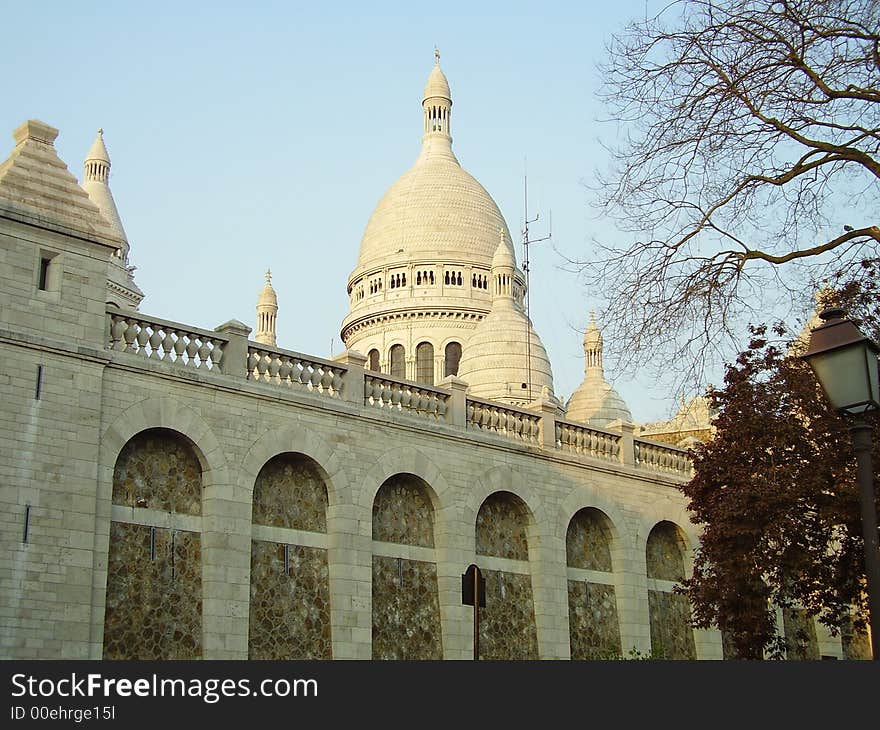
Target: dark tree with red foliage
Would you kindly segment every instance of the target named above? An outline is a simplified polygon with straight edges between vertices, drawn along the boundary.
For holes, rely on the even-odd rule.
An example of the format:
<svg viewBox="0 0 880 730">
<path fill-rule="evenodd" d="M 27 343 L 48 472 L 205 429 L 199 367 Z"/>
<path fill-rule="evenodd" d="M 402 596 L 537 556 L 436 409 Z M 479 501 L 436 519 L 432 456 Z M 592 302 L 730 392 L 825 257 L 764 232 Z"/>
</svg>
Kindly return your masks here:
<svg viewBox="0 0 880 730">
<path fill-rule="evenodd" d="M 682 490 L 689 499 L 694 522 L 705 525 L 692 576 L 680 590 L 691 599 L 696 627 L 720 627 L 728 644 L 741 659 L 781 655 L 784 644 L 776 631 L 775 606 L 800 605 L 836 632 L 854 610 L 856 628 L 864 628 L 867 617 L 862 538 L 854 455 L 846 420 L 832 411 L 809 367 L 795 355 L 804 343 L 787 342 L 784 327 L 752 327 L 749 346 L 726 371 L 723 388 L 709 393 L 712 406 L 718 410 L 714 439 L 694 450 L 695 476 Z M 832 299 L 858 317 L 864 334 L 876 338 L 880 321 L 876 262 L 865 262 L 864 276 L 838 285 Z M 880 466 L 880 420 L 875 413 L 870 419 L 874 428 L 874 466 Z"/>
</svg>

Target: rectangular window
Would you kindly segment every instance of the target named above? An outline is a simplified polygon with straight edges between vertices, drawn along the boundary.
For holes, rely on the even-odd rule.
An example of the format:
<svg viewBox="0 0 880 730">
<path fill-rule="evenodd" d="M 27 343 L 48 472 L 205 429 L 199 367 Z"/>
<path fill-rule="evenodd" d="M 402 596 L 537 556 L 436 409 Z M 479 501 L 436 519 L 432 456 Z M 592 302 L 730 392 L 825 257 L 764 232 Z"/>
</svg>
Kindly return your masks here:
<svg viewBox="0 0 880 730">
<path fill-rule="evenodd" d="M 40 260 L 39 276 L 38 285 L 39 290 L 46 291 L 47 287 L 49 268 L 51 262 L 51 258 L 43 256 Z"/>
</svg>

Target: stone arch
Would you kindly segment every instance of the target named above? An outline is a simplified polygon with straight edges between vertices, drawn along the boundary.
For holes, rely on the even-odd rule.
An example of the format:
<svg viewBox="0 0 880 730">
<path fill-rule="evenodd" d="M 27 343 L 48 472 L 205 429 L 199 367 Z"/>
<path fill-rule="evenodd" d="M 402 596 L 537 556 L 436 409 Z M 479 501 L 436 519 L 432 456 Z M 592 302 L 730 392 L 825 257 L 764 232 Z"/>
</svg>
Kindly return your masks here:
<svg viewBox="0 0 880 730">
<path fill-rule="evenodd" d="M 125 444 L 138 433 L 153 428 L 162 428 L 178 432 L 192 444 L 202 467 L 203 488 L 206 492 L 213 485 L 227 483 L 227 463 L 219 441 L 206 421 L 192 408 L 169 396 L 164 396 L 157 398 L 147 398 L 131 406 L 118 415 L 102 435 L 99 459 L 99 499 L 104 498 L 109 502 L 111 497 L 113 472 L 117 458 Z"/>
<path fill-rule="evenodd" d="M 198 447 L 184 435 L 177 431 L 165 428 L 150 428 L 139 432 L 130 438 L 121 449 L 114 465 L 111 498 L 113 504 L 135 508 L 145 508 L 181 514 L 202 515 L 203 485 L 202 475 L 204 459 L 200 455 Z"/>
<path fill-rule="evenodd" d="M 646 554 L 647 540 L 652 530 L 658 523 L 666 521 L 672 523 L 680 532 L 686 544 L 685 563 L 686 575 L 689 575 L 693 560 L 693 550 L 699 543 L 699 534 L 690 519 L 690 514 L 685 506 L 666 503 L 652 506 L 644 510 L 641 514 L 633 546 L 635 552 L 642 557 Z"/>
<path fill-rule="evenodd" d="M 285 452 L 271 457 L 262 467 L 254 482 L 252 520 L 254 524 L 323 533 L 327 532 L 328 491 L 324 477 L 324 470 L 311 458 L 299 452 Z"/>
<path fill-rule="evenodd" d="M 652 578 L 670 581 L 678 581 L 684 579 L 687 574 L 687 558 L 689 547 L 686 536 L 678 525 L 668 520 L 663 520 L 658 522 L 653 526 L 646 539 L 646 573 L 648 578 Z"/>
<path fill-rule="evenodd" d="M 412 449 L 386 451 L 369 469 L 358 502 L 364 511 L 370 510 L 371 519 L 367 522 L 372 548 L 372 603 L 372 658 L 377 659 L 442 659 L 443 647 L 435 546 L 440 547 L 446 539 L 442 526 L 450 523 L 447 513 L 452 506 L 447 497 L 449 486 L 437 466 L 422 453 Z M 435 523 L 433 529 L 424 523 L 429 519 Z"/>
<path fill-rule="evenodd" d="M 437 498 L 430 486 L 422 479 L 412 474 L 399 472 L 385 480 L 378 490 L 373 502 L 372 513 L 372 539 L 384 542 L 413 545 L 431 548 L 435 548 L 434 525 L 434 515 Z"/>
<path fill-rule="evenodd" d="M 345 477 L 340 459 L 327 442 L 303 426 L 290 426 L 285 428 L 268 430 L 251 445 L 240 466 L 244 484 L 247 485 L 248 493 L 244 495 L 250 504 L 253 499 L 253 490 L 257 477 L 264 465 L 274 457 L 286 453 L 296 453 L 308 457 L 316 466 L 321 474 L 327 491 L 328 507 L 334 507 L 348 500 Z"/>
<path fill-rule="evenodd" d="M 416 449 L 407 447 L 390 449 L 376 459 L 366 473 L 361 483 L 361 488 L 357 494 L 352 495 L 352 501 L 365 510 L 371 511 L 378 491 L 389 478 L 399 473 L 407 473 L 416 476 L 425 483 L 435 511 L 435 536 L 441 532 L 441 528 L 451 521 L 454 516 L 450 513 L 456 508 L 450 496 L 451 488 L 441 469 L 426 454 Z M 364 536 L 372 537 L 371 528 Z"/>
<path fill-rule="evenodd" d="M 529 561 L 528 527 L 530 514 L 526 503 L 512 492 L 505 490 L 498 490 L 487 496 L 478 510 L 475 525 L 475 546 L 477 555 L 482 555 L 517 560 Z"/>
<path fill-rule="evenodd" d="M 613 572 L 612 545 L 614 539 L 614 526 L 607 514 L 595 507 L 587 506 L 578 510 L 570 519 L 566 536 L 566 563 L 568 567 L 611 573 Z"/>
<path fill-rule="evenodd" d="M 255 527 L 251 543 L 248 654 L 250 658 L 282 660 L 293 659 L 331 659 L 330 587 L 327 548 L 300 543 L 300 532 L 326 533 L 331 504 L 338 504 L 341 498 L 336 485 L 342 477 L 339 460 L 326 442 L 301 426 L 269 430 L 254 442 L 243 460 L 241 468 L 253 509 L 252 520 L 275 529 L 270 533 Z M 255 504 L 264 497 L 267 504 Z"/>
<path fill-rule="evenodd" d="M 480 630 L 481 657 L 488 659 L 538 659 L 537 626 L 533 594 L 531 561 L 542 538 L 550 538 L 551 530 L 546 523 L 542 506 L 521 475 L 505 466 L 491 469 L 485 473 L 468 496 L 464 510 L 465 520 L 471 525 L 477 564 L 481 567 L 486 580 L 487 601 Z M 510 551 L 502 540 L 498 550 L 482 550 L 477 532 L 484 528 L 479 523 L 486 507 L 491 506 L 486 518 L 491 519 L 520 521 L 527 547 L 524 551 L 521 545 Z M 505 529 L 518 530 L 512 525 L 505 527 L 499 524 L 494 526 L 486 525 L 489 530 L 488 535 L 503 533 Z M 524 539 L 521 533 L 515 540 Z"/>
<path fill-rule="evenodd" d="M 464 524 L 475 526 L 478 512 L 483 503 L 492 493 L 501 491 L 510 492 L 524 503 L 527 509 L 527 534 L 530 551 L 542 543 L 542 537 L 552 536 L 553 528 L 547 518 L 546 511 L 541 501 L 520 473 L 506 466 L 495 466 L 474 479 L 461 508 L 460 518 Z M 475 552 L 475 533 L 471 529 L 471 536 L 474 541 Z"/>
<path fill-rule="evenodd" d="M 124 420 L 116 419 L 118 427 L 102 446 L 102 456 L 116 453 L 108 487 L 112 503 L 132 508 L 129 520 L 128 511 L 109 522 L 102 636 L 102 657 L 108 659 L 190 659 L 202 656 L 202 571 L 200 522 L 205 488 L 205 467 L 211 461 L 191 434 L 199 429 L 181 427 L 186 420 L 166 401 L 165 418 L 144 410 Z M 202 430 L 202 438 L 211 431 Z"/>
<path fill-rule="evenodd" d="M 650 634 L 652 655 L 658 658 L 671 659 L 697 659 L 694 633 L 690 623 L 690 604 L 686 596 L 674 593 L 668 587 L 688 575 L 688 557 L 691 550 L 685 533 L 679 525 L 669 520 L 660 520 L 654 524 L 645 539 L 645 561 L 648 584 L 648 601 Z"/>
</svg>

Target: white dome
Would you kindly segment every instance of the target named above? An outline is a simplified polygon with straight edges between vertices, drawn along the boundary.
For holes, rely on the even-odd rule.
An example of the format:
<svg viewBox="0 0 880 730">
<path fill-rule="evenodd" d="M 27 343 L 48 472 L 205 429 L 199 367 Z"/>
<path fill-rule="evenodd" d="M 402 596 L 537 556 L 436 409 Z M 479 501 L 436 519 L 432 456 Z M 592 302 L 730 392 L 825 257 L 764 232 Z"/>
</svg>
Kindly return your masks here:
<svg viewBox="0 0 880 730">
<path fill-rule="evenodd" d="M 586 329 L 583 342 L 585 357 L 585 379 L 569 399 L 566 409 L 566 419 L 599 427 L 604 427 L 616 420 L 632 422 L 632 416 L 625 401 L 605 379 L 602 362 L 603 340 L 600 330 L 596 323 L 594 315 L 591 311 L 589 324 Z"/>
<path fill-rule="evenodd" d="M 453 340 L 463 346 L 474 327 L 490 309 L 489 274 L 500 238 L 513 257 L 513 245 L 509 229 L 495 201 L 478 181 L 461 167 L 452 150 L 451 123 L 452 100 L 445 75 L 436 62 L 426 83 L 422 109 L 422 149 L 414 164 L 387 190 L 374 209 L 362 237 L 357 263 L 349 278 L 347 288 L 351 310 L 342 323 L 341 337 L 346 347 L 365 351 L 377 349 L 386 355 L 392 344 L 404 344 L 408 356 L 422 342 L 432 343 L 436 356 Z M 524 296 L 524 274 L 515 271 L 517 296 Z"/>
<path fill-rule="evenodd" d="M 482 185 L 459 165 L 454 156 L 444 154 L 439 150 L 426 149 L 413 166 L 388 189 L 372 213 L 363 235 L 356 272 L 379 264 L 394 265 L 431 260 L 478 264 L 488 269 L 499 240 L 499 229 L 503 230 L 512 252 L 511 238 L 505 221 L 495 202 Z"/>
<path fill-rule="evenodd" d="M 451 93 L 448 81 L 445 75 L 439 65 L 439 57 L 429 76 L 424 89 L 423 98 L 425 99 L 438 97 L 447 99 L 451 101 Z"/>
<path fill-rule="evenodd" d="M 497 244 L 491 272 L 493 292 L 492 309 L 476 327 L 465 347 L 459 367 L 459 377 L 468 383 L 468 392 L 472 396 L 522 405 L 542 397 L 545 387 L 552 396 L 553 380 L 550 362 L 543 344 L 524 312 L 519 306 L 514 289 L 516 267 L 515 256 L 508 250 L 506 239 Z"/>
<path fill-rule="evenodd" d="M 566 419 L 599 427 L 604 427 L 616 420 L 632 422 L 632 416 L 625 401 L 600 373 L 591 373 L 571 396 L 566 407 Z"/>
<path fill-rule="evenodd" d="M 523 312 L 514 308 L 506 308 L 498 310 L 493 309 L 479 324 L 467 342 L 459 367 L 459 378 L 468 383 L 468 394 L 476 397 L 523 405 L 540 398 L 544 387 L 553 393 L 553 376 L 549 358 L 540 338 Z M 531 361 L 531 389 L 528 388 L 529 374 L 527 365 Z"/>
</svg>

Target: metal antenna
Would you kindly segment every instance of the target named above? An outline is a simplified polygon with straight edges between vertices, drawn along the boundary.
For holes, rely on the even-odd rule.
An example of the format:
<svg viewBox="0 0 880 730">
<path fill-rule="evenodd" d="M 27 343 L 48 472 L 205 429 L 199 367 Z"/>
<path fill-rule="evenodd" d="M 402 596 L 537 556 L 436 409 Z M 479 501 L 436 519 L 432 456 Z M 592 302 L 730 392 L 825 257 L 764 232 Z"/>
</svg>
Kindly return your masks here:
<svg viewBox="0 0 880 730">
<path fill-rule="evenodd" d="M 528 210 L 528 191 L 526 159 L 524 157 L 524 224 L 522 232 L 523 258 L 523 270 L 526 278 L 525 282 L 526 288 L 524 301 L 526 318 L 527 369 L 528 375 L 528 397 L 531 401 L 532 395 L 531 343 L 530 332 L 530 269 L 529 248 L 532 244 L 551 239 L 552 235 L 552 210 L 550 214 L 548 233 L 544 236 L 537 238 L 530 238 L 529 225 L 536 222 L 540 219 L 540 212 L 536 212 L 535 217 L 530 220 Z"/>
</svg>

